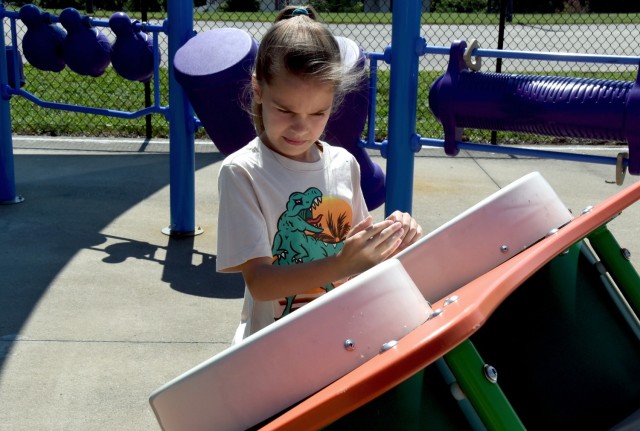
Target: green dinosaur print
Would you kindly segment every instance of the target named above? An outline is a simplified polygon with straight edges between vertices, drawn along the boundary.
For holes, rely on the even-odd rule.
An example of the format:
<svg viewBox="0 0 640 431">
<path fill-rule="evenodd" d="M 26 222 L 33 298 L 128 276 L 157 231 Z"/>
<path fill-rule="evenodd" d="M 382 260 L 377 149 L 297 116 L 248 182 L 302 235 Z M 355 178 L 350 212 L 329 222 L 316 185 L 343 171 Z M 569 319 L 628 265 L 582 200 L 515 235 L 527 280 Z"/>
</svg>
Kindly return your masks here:
<svg viewBox="0 0 640 431">
<path fill-rule="evenodd" d="M 339 242 L 329 243 L 318 238 L 325 238 L 324 230 L 321 226 L 322 214 L 313 218 L 313 211 L 322 201 L 322 193 L 319 189 L 312 187 L 303 192 L 295 192 L 290 195 L 287 203 L 287 207 L 278 220 L 278 230 L 274 238 L 272 249 L 272 253 L 275 259 L 273 265 L 292 265 L 322 259 L 337 254 L 342 248 L 344 244 L 344 237 L 339 238 Z M 292 310 L 295 296 L 286 297 L 286 305 L 281 317 L 289 314 Z M 331 283 L 322 287 L 327 292 L 335 286 Z M 344 217 L 340 217 L 341 222 Z"/>
</svg>

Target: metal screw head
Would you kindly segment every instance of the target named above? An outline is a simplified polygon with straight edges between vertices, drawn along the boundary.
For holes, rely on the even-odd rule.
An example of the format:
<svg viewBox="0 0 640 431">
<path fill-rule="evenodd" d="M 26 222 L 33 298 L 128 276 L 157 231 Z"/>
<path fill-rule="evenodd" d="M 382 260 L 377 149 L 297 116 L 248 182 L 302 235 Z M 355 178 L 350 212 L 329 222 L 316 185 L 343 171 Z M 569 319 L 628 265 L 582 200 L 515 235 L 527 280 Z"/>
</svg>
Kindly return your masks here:
<svg viewBox="0 0 640 431">
<path fill-rule="evenodd" d="M 582 214 L 586 214 L 590 212 L 593 208 L 593 206 L 588 206 L 582 210 Z"/>
<path fill-rule="evenodd" d="M 344 343 L 344 346 L 345 350 L 350 351 L 352 351 L 356 349 L 355 342 L 351 339 L 346 339 Z"/>
<path fill-rule="evenodd" d="M 559 232 L 559 230 L 558 228 L 554 228 L 550 230 L 546 235 L 548 237 L 552 236 L 553 235 L 554 235 Z"/>
<path fill-rule="evenodd" d="M 453 295 L 445 300 L 443 304 L 445 307 L 453 303 L 457 302 L 459 298 L 457 295 Z"/>
<path fill-rule="evenodd" d="M 394 347 L 398 344 L 398 341 L 396 340 L 391 340 L 383 344 L 380 351 L 381 353 L 386 351 Z"/>
<path fill-rule="evenodd" d="M 621 253 L 624 259 L 628 260 L 629 261 L 631 257 L 631 253 L 628 249 L 624 248 L 621 248 Z"/>
<path fill-rule="evenodd" d="M 500 251 L 503 253 L 507 253 L 509 250 L 509 249 L 508 245 L 501 245 L 500 247 Z"/>
<path fill-rule="evenodd" d="M 492 383 L 497 383 L 498 377 L 498 373 L 495 367 L 492 366 L 486 363 L 483 367 L 484 374 L 488 381 Z"/>
<path fill-rule="evenodd" d="M 433 310 L 430 316 L 429 315 L 429 319 L 436 317 L 443 313 L 444 310 L 440 308 Z"/>
</svg>

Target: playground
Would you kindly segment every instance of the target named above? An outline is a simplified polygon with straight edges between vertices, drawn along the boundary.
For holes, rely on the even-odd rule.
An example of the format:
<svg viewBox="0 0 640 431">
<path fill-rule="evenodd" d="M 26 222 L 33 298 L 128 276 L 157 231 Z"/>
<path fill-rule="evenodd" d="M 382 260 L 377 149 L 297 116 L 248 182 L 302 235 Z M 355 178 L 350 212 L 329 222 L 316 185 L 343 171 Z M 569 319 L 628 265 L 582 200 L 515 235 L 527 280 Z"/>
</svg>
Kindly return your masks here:
<svg viewBox="0 0 640 431">
<path fill-rule="evenodd" d="M 158 430 L 158 419 L 149 403 L 149 395 L 166 382 L 228 348 L 242 304 L 243 282 L 239 276 L 216 274 L 217 171 L 225 154 L 209 141 L 195 141 L 183 111 L 167 113 L 176 127 L 170 140 L 46 138 L 14 136 L 4 130 L 1 154 L 5 175 L 0 190 L 5 205 L 0 208 L 0 257 L 0 310 L 0 430 L 65 429 Z M 387 142 L 364 142 L 361 156 L 387 174 L 385 202 L 372 211 L 377 220 L 394 208 L 410 210 L 429 233 L 530 172 L 539 172 L 576 219 L 621 191 L 632 190 L 639 184 L 637 134 L 624 125 L 610 134 L 629 141 L 629 153 L 620 157 L 620 147 L 517 148 L 512 150 L 455 141 L 455 127 L 470 127 L 449 112 L 439 112 L 446 128 L 444 141 L 410 134 L 415 127 L 415 113 L 397 105 L 411 98 L 411 85 L 392 78 L 391 86 L 395 107 L 388 140 L 407 144 L 400 150 Z M 607 224 L 619 243 L 628 271 L 639 270 L 640 237 L 637 230 L 640 205 L 631 205 Z M 395 51 L 391 65 L 411 74 L 416 65 L 409 57 L 444 51 L 444 47 L 417 46 L 405 52 Z M 485 410 L 474 405 L 479 414 L 468 416 L 466 427 L 478 428 L 479 419 L 490 429 L 506 429 L 496 425 L 511 414 L 484 419 Z M 633 306 L 622 307 L 635 345 L 630 350 L 637 353 L 638 331 Z M 599 133 L 597 121 L 585 125 L 569 121 L 565 127 L 570 133 Z M 621 424 L 640 407 L 636 402 L 634 410 L 626 407 L 613 422 L 602 414 L 602 426 Z M 410 8 L 398 7 L 397 16 L 417 32 Z M 547 298 L 541 297 L 535 313 L 544 319 Z M 394 35 L 394 46 L 410 40 L 415 34 Z M 454 57 L 448 77 L 457 74 Z M 594 419 L 584 415 L 577 419 L 580 424 Z M 396 352 L 408 347 L 400 340 Z M 16 174 L 7 179 L 7 166 Z M 562 258 L 562 250 L 549 258 Z M 379 53 L 381 62 L 390 54 Z M 161 114 L 166 107 L 153 106 Z M 185 145 L 175 149 L 176 139 Z M 489 105 L 491 94 L 483 95 Z M 451 263 L 464 268 L 465 262 Z M 11 154 L 7 155 L 7 135 Z"/>
<path fill-rule="evenodd" d="M 3 334 L 0 345 L 3 356 L 0 383 L 0 430 L 66 429 L 157 430 L 157 422 L 147 402 L 148 395 L 161 384 L 228 347 L 242 303 L 243 283 L 235 276 L 215 274 L 216 174 L 222 156 L 208 143 L 198 143 L 196 179 L 197 196 L 196 218 L 206 233 L 177 241 L 159 233 L 165 223 L 168 198 L 166 143 L 122 142 L 117 140 L 108 145 L 82 140 L 58 140 L 51 151 L 34 139 L 16 139 L 16 166 L 21 173 L 21 192 L 30 197 L 22 204 L 3 208 L 1 236 L 3 247 L 2 276 L 2 288 Z M 611 168 L 558 161 L 464 152 L 455 159 L 444 156 L 441 150 L 433 149 L 417 153 L 414 214 L 428 229 L 434 229 L 508 183 L 532 171 L 539 170 L 575 214 L 618 191 Z M 631 261 L 639 269 L 640 240 L 635 222 L 640 216 L 640 206 L 634 205 L 609 225 L 621 244 L 632 252 Z M 616 150 L 601 149 L 602 156 Z"/>
</svg>

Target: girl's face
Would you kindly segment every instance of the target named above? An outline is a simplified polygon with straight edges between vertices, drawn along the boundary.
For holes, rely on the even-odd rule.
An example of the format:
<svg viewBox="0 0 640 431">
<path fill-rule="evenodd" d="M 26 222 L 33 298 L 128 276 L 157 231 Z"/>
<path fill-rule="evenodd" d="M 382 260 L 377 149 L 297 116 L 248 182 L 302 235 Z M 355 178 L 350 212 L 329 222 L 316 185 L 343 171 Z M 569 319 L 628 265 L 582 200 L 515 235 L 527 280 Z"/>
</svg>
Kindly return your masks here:
<svg viewBox="0 0 640 431">
<path fill-rule="evenodd" d="M 320 156 L 315 144 L 322 134 L 330 115 L 334 97 L 334 87 L 329 83 L 319 83 L 311 79 L 305 80 L 288 73 L 277 78 L 269 85 L 259 86 L 254 77 L 253 83 L 254 95 L 256 102 L 262 105 L 263 122 L 265 131 L 261 135 L 262 141 L 272 150 L 291 159 L 306 162 L 317 161 Z"/>
</svg>

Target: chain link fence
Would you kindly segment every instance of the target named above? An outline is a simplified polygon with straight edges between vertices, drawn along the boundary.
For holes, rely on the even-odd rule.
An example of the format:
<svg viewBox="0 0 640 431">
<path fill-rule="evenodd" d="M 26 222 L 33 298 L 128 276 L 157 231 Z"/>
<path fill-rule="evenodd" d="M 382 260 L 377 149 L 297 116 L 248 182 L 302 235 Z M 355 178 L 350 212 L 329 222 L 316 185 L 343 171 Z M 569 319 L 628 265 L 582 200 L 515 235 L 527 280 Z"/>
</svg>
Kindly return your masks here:
<svg viewBox="0 0 640 431">
<path fill-rule="evenodd" d="M 455 40 L 477 40 L 481 48 L 619 55 L 640 55 L 640 5 L 621 0 L 609 8 L 602 0 L 551 0 L 542 2 L 522 0 L 423 0 L 422 35 L 430 46 L 448 46 Z M 168 124 L 161 115 L 129 120 L 54 110 L 41 108 L 20 97 L 14 97 L 11 102 L 13 131 L 18 134 L 112 137 L 168 137 Z M 76 75 L 67 68 L 57 73 L 40 71 L 26 63 L 25 68 L 26 84 L 24 88 L 43 100 L 129 111 L 141 109 L 149 102 L 145 95 L 145 84 L 128 81 L 118 76 L 110 66 L 102 77 L 92 78 Z M 313 4 L 335 35 L 350 38 L 367 52 L 382 52 L 391 42 L 391 0 L 318 0 L 305 2 Z M 234 27 L 243 29 L 259 41 L 275 16 L 276 11 L 297 1 L 275 0 L 199 0 L 194 11 L 194 31 L 199 32 L 222 27 Z M 632 81 L 638 73 L 637 67 L 612 64 L 596 64 L 494 59 L 485 58 L 482 65 L 482 71 L 572 76 Z M 424 137 L 442 138 L 442 128 L 429 111 L 427 99 L 431 83 L 447 69 L 448 57 L 443 55 L 427 55 L 421 58 L 417 118 L 417 132 Z M 147 14 L 144 1 L 111 2 L 123 8 L 106 10 L 101 8 L 108 2 L 88 1 L 55 2 L 58 9 L 46 9 L 46 0 L 42 0 L 36 5 L 56 15 L 64 7 L 75 6 L 81 13 L 107 20 L 115 10 L 123 10 L 133 19 L 159 24 L 165 19 L 161 11 Z M 377 140 L 386 138 L 389 77 L 389 66 L 379 64 L 376 133 Z M 168 105 L 167 43 L 166 34 L 159 35 L 162 64 L 160 83 L 161 105 Z M 542 138 L 500 133 L 498 143 L 539 142 Z M 495 137 L 484 131 L 467 131 L 464 139 L 485 143 Z M 163 10 L 162 0 L 147 0 L 149 10 Z M 19 10 L 21 3 L 5 3 L 6 10 Z M 107 27 L 99 29 L 112 41 L 116 38 Z M 18 41 L 27 29 L 18 22 Z M 11 44 L 9 25 L 5 22 L 7 46 Z M 206 138 L 205 132 L 199 129 L 197 137 Z M 548 142 L 560 141 L 549 137 Z"/>
</svg>

